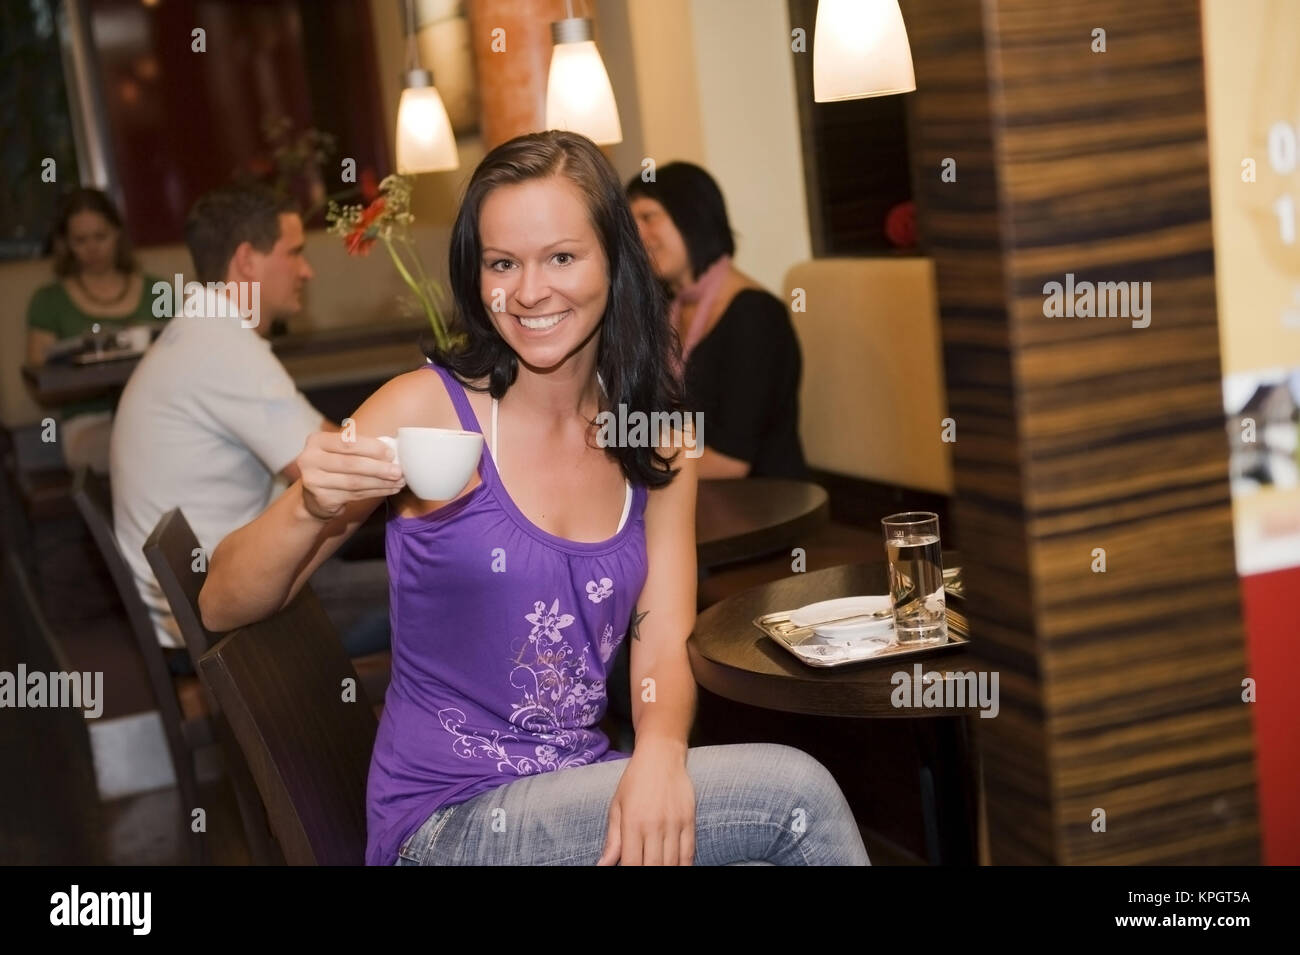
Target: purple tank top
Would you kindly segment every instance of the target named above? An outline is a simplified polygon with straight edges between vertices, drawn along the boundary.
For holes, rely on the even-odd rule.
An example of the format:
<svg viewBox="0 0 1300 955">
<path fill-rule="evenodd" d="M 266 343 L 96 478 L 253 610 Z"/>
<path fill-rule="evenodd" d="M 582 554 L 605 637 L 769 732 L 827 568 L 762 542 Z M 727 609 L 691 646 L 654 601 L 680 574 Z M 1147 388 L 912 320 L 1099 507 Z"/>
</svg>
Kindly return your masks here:
<svg viewBox="0 0 1300 955">
<path fill-rule="evenodd" d="M 482 483 L 469 494 L 418 519 L 390 515 L 385 534 L 390 585 L 392 673 L 370 767 L 367 796 L 367 865 L 393 865 L 401 843 L 435 811 L 527 775 L 627 757 L 614 749 L 598 726 L 606 711 L 606 677 L 647 575 L 644 515 L 646 488 L 634 486 L 631 508 L 621 529 L 605 542 L 578 543 L 551 535 L 529 521 L 505 492 L 486 441 L 477 471 Z M 462 386 L 444 368 L 429 365 L 443 379 L 464 430 L 482 431 Z"/>
</svg>

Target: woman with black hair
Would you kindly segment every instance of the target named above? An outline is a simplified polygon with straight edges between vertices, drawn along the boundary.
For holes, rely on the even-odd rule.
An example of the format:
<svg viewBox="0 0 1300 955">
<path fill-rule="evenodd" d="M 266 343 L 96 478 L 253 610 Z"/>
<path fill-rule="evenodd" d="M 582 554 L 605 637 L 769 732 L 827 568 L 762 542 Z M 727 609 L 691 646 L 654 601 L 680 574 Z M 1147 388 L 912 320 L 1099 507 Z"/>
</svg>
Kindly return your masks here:
<svg viewBox="0 0 1300 955">
<path fill-rule="evenodd" d="M 666 310 L 615 172 L 590 139 L 552 130 L 516 138 L 490 151 L 471 177 L 451 235 L 450 269 L 457 324 L 468 343 L 381 387 L 354 415 L 357 435 L 314 433 L 297 461 L 303 476 L 255 521 L 225 538 L 212 557 L 200 601 L 204 623 L 220 632 L 277 612 L 383 499 L 390 501 L 386 548 L 391 586 L 392 676 L 373 753 L 368 794 L 368 864 L 867 864 L 866 853 L 845 798 L 825 767 L 797 749 L 761 744 L 687 748 L 696 691 L 686 650 L 695 610 L 695 462 L 681 451 L 690 436 L 675 432 L 625 446 L 600 446 L 596 416 L 624 404 L 623 415 L 672 414 L 678 407 Z M 406 425 L 478 431 L 486 438 L 475 478 L 449 502 L 417 499 L 379 437 Z M 630 755 L 613 750 L 602 730 L 610 661 L 624 637 L 630 640 L 636 745 Z"/>
<path fill-rule="evenodd" d="M 687 162 L 673 162 L 658 168 L 652 182 L 636 176 L 626 185 L 631 208 L 656 274 L 671 297 L 670 323 L 681 339 L 685 396 L 691 411 L 701 413 L 706 451 L 697 464 L 700 478 L 729 478 L 751 476 L 806 478 L 805 462 L 798 434 L 798 393 L 801 370 L 800 348 L 784 304 L 732 264 L 735 246 L 723 196 L 714 179 L 703 169 Z"/>
<path fill-rule="evenodd" d="M 102 191 L 78 187 L 62 200 L 52 232 L 55 281 L 35 291 L 28 307 L 27 363 L 37 365 L 43 364 L 51 347 L 60 340 L 80 337 L 97 325 L 109 332 L 131 323 L 154 322 L 151 290 L 156 279 L 139 271 L 120 215 L 111 200 Z M 63 406 L 57 439 L 67 465 L 73 471 L 85 465 L 106 474 L 113 405 L 108 399 L 90 399 Z"/>
</svg>

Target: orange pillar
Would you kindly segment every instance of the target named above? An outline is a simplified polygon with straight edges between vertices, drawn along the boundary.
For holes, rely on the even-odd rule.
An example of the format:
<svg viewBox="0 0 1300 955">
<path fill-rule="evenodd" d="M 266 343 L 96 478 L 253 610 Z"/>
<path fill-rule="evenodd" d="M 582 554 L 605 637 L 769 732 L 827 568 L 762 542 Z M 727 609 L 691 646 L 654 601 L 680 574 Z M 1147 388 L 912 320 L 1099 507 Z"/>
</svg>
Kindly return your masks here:
<svg viewBox="0 0 1300 955">
<path fill-rule="evenodd" d="M 565 0 L 473 0 L 469 5 L 473 53 L 479 85 L 481 130 L 484 147 L 487 151 L 517 135 L 546 129 L 546 88 L 552 48 L 550 24 L 567 16 Z M 594 16 L 594 4 L 580 0 L 572 5 L 576 16 Z"/>
</svg>

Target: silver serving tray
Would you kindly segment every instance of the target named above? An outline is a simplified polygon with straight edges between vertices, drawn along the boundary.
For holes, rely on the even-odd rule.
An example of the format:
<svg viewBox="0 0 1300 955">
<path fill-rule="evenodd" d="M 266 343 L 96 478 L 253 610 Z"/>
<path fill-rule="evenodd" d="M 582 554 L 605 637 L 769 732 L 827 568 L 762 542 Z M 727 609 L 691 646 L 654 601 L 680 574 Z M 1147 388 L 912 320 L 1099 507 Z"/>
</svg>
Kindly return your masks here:
<svg viewBox="0 0 1300 955">
<path fill-rule="evenodd" d="M 790 611 L 773 612 L 756 618 L 753 624 L 804 664 L 815 667 L 828 668 L 924 655 L 969 645 L 968 626 L 965 615 L 948 604 L 946 608 L 948 628 L 948 641 L 941 644 L 935 643 L 915 647 L 869 640 L 853 647 L 818 643 L 814 633 L 806 632 L 790 635 L 791 631 L 806 630 L 795 625 L 790 619 Z M 956 596 L 949 589 L 948 598 Z"/>
</svg>

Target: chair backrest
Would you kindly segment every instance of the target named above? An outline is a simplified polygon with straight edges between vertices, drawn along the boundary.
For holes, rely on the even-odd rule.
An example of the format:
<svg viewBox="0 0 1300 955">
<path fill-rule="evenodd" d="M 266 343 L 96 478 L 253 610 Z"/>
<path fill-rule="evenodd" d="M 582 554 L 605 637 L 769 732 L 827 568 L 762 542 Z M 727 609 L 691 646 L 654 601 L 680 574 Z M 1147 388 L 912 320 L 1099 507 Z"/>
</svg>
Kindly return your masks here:
<svg viewBox="0 0 1300 955">
<path fill-rule="evenodd" d="M 201 658 L 199 674 L 218 702 L 249 765 L 286 862 L 292 865 L 363 865 L 366 840 L 365 794 L 370 757 L 378 725 L 369 700 L 330 622 L 310 588 L 306 584 L 296 598 L 279 613 L 226 635 Z"/>
<path fill-rule="evenodd" d="M 119 546 L 113 530 L 111 514 L 111 501 L 105 481 L 87 469 L 82 469 L 74 480 L 73 499 L 111 575 L 117 591 L 124 605 L 147 673 L 185 806 L 197 805 L 198 797 L 193 758 L 173 678 L 163 654 L 152 619 L 139 591 L 133 574 Z M 205 846 L 205 840 L 196 840 L 196 845 Z"/>
<path fill-rule="evenodd" d="M 163 666 L 163 672 L 167 672 L 151 615 L 141 596 L 132 571 L 118 544 L 113 528 L 111 497 L 105 481 L 89 469 L 81 469 L 74 478 L 73 497 L 81 517 L 89 530 L 98 550 L 110 573 L 116 590 L 125 607 L 132 630 L 138 642 L 159 650 L 155 654 Z M 168 692 L 172 693 L 168 677 Z"/>
<path fill-rule="evenodd" d="M 220 637 L 203 626 L 198 599 L 206 578 L 206 560 L 197 564 L 196 552 L 201 550 L 199 542 L 180 509 L 174 508 L 163 515 L 143 545 L 143 552 L 169 604 L 197 672 L 198 661 Z"/>
<path fill-rule="evenodd" d="M 162 731 L 175 773 L 175 784 L 181 793 L 181 815 L 182 835 L 190 845 L 196 864 L 205 865 L 209 859 L 208 839 L 187 825 L 191 807 L 199 806 L 199 782 L 194 763 L 195 748 L 212 739 L 212 729 L 205 717 L 196 717 L 187 725 L 177 693 L 177 686 L 168 667 L 149 613 L 113 531 L 113 506 L 105 480 L 87 468 L 82 468 L 73 481 L 73 499 L 105 563 L 126 609 L 149 683 L 162 725 Z"/>
<path fill-rule="evenodd" d="M 221 637 L 203 626 L 199 604 L 199 595 L 206 580 L 206 561 L 196 561 L 201 547 L 181 509 L 174 508 L 163 515 L 143 545 L 143 551 L 168 602 L 197 673 L 200 659 Z M 232 783 L 253 863 L 260 865 L 283 865 L 284 859 L 269 830 L 266 811 L 248 765 L 219 706 L 208 687 L 204 687 L 215 736 L 222 745 L 226 767 Z"/>
</svg>

